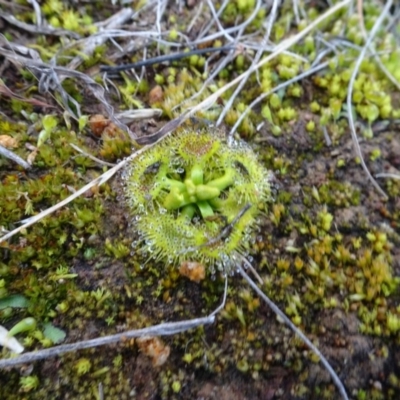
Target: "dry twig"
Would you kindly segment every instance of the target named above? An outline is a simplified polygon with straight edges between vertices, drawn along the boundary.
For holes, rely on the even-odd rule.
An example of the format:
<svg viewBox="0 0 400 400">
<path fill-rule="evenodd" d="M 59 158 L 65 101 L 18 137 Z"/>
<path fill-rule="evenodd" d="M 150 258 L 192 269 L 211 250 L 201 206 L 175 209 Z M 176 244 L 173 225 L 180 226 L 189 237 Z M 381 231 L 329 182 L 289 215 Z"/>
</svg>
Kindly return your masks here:
<svg viewBox="0 0 400 400">
<path fill-rule="evenodd" d="M 127 22 L 133 16 L 134 12 L 133 8 L 127 7 L 129 8 L 123 8 L 116 14 L 104 22 L 104 29 L 115 29 Z M 107 40 L 107 36 L 96 37 L 91 36 L 85 40 L 82 47 L 83 51 L 86 55 L 90 56 L 98 46 L 102 44 Z M 76 56 L 67 66 L 68 69 L 75 69 L 83 62 L 83 58 L 80 56 Z"/>
<path fill-rule="evenodd" d="M 308 76 L 312 75 L 328 66 L 328 62 L 326 62 L 311 68 L 308 70 L 300 74 L 289 80 L 284 82 L 267 92 L 259 96 L 254 100 L 252 102 L 244 111 L 240 116 L 231 129 L 228 135 L 229 140 L 232 140 L 233 136 L 240 124 L 248 113 L 258 104 L 267 97 L 276 92 L 283 89 L 291 84 L 301 80 Z"/>
<path fill-rule="evenodd" d="M 34 25 L 23 22 L 18 20 L 12 15 L 0 11 L 0 17 L 7 21 L 9 23 L 24 31 L 34 34 L 38 35 L 38 34 L 54 36 L 65 37 L 65 36 L 70 37 L 74 39 L 79 39 L 80 35 L 75 32 L 63 29 L 57 29 L 50 26 L 39 25 Z"/>
<path fill-rule="evenodd" d="M 83 349 L 92 348 L 121 342 L 127 339 L 144 337 L 149 336 L 166 336 L 184 332 L 191 329 L 194 329 L 200 326 L 208 325 L 214 323 L 216 315 L 224 308 L 226 302 L 227 292 L 227 276 L 225 275 L 224 293 L 221 304 L 211 313 L 207 316 L 183 321 L 162 323 L 145 328 L 132 330 L 117 334 L 97 338 L 73 343 L 56 346 L 48 349 L 39 350 L 27 353 L 17 357 L 8 359 L 0 359 L 0 368 L 4 368 L 11 367 L 44 359 L 56 356 L 69 352 L 74 352 Z"/>
<path fill-rule="evenodd" d="M 23 159 L 13 152 L 6 148 L 1 145 L 0 146 L 0 155 L 1 155 L 15 162 L 21 166 L 25 169 L 30 169 L 31 167 L 31 165 Z"/>
<path fill-rule="evenodd" d="M 354 146 L 356 155 L 360 158 L 361 164 L 368 178 L 376 189 L 382 196 L 385 199 L 389 198 L 373 177 L 370 172 L 364 160 L 359 143 L 357 135 L 355 128 L 354 119 L 352 111 L 352 99 L 354 83 L 359 70 L 360 66 L 371 43 L 375 35 L 381 26 L 383 21 L 387 14 L 393 2 L 392 0 L 388 0 L 382 12 L 376 21 L 360 54 L 357 60 L 349 82 L 347 98 L 348 117 L 349 125 Z"/>
<path fill-rule="evenodd" d="M 106 166 L 114 167 L 116 165 L 102 160 L 101 160 L 94 156 L 86 152 L 85 151 L 74 144 L 73 143 L 69 143 L 70 146 L 77 151 L 90 159 L 101 165 Z"/>
<path fill-rule="evenodd" d="M 310 350 L 317 355 L 322 363 L 329 373 L 339 391 L 341 395 L 343 400 L 349 400 L 345 389 L 340 379 L 327 360 L 314 344 L 312 343 L 302 331 L 293 324 L 293 323 L 265 293 L 257 286 L 247 274 L 244 270 L 240 264 L 237 267 L 239 273 L 246 281 L 252 288 L 281 320 L 297 335 L 298 335 Z M 243 261 L 247 261 L 244 257 Z"/>
<path fill-rule="evenodd" d="M 254 59 L 248 71 L 250 71 L 259 61 L 261 57 L 264 52 L 263 48 L 267 45 L 269 39 L 273 24 L 275 22 L 277 11 L 281 0 L 274 0 L 269 18 L 267 27 L 266 32 L 263 38 L 260 49 L 258 50 Z M 242 91 L 243 87 L 246 83 L 252 72 L 248 72 L 250 73 L 244 75 L 243 78 L 236 88 L 229 100 L 225 105 L 223 110 L 220 115 L 216 123 L 216 127 L 220 125 L 227 112 L 231 109 L 233 103 L 238 94 Z"/>
</svg>

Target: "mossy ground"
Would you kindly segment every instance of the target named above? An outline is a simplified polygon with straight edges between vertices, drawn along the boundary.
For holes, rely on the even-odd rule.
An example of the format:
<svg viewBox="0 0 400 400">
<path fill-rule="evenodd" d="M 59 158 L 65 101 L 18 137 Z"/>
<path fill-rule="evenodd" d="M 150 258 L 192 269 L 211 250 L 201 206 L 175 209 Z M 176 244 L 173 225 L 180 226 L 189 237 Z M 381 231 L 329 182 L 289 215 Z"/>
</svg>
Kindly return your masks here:
<svg viewBox="0 0 400 400">
<path fill-rule="evenodd" d="M 263 289 L 321 350 L 338 373 L 352 399 L 396 399 L 400 396 L 400 300 L 398 281 L 400 274 L 399 200 L 400 180 L 388 179 L 379 181 L 390 198 L 384 202 L 369 182 L 354 155 L 343 104 L 352 67 L 358 52 L 349 48 L 326 70 L 268 98 L 239 125 L 239 133 L 251 146 L 265 167 L 274 173 L 275 202 L 265 206 L 251 245 L 251 261 L 265 283 Z M 1 307 L 0 324 L 9 328 L 25 317 L 34 317 L 38 323 L 38 330 L 17 336 L 28 350 L 52 346 L 55 342 L 43 333 L 46 322 L 64 330 L 68 343 L 157 324 L 208 315 L 220 304 L 225 281 L 218 273 L 207 272 L 207 279 L 197 284 L 180 275 L 176 266 L 149 261 L 132 243 L 137 239 L 123 195 L 122 181 L 118 175 L 0 246 L 0 305 L 12 295 L 24 296 L 23 307 Z M 165 364 L 156 368 L 134 341 L 64 355 L 15 369 L 0 371 L 0 399 L 94 399 L 103 391 L 105 399 L 189 399 L 196 398 L 215 399 L 338 399 L 338 394 L 327 373 L 307 348 L 285 327 L 238 276 L 230 276 L 227 304 L 213 325 L 162 339 L 172 350 Z M 27 171 L 0 157 L 0 227 L 11 231 L 20 221 L 58 202 L 103 172 L 104 167 L 75 152 L 69 142 L 104 160 L 114 162 L 130 154 L 132 146 L 127 135 L 115 128 L 96 130 L 64 122 L 60 108 L 45 108 L 1 96 L 0 133 L 17 139 L 16 154 L 33 157 L 33 168 Z M 398 173 L 400 148 L 397 121 L 400 103 L 392 85 L 369 58 L 363 65 L 357 81 L 354 102 L 361 122 L 362 151 L 372 174 L 384 172 Z M 122 94 L 122 104 L 110 99 L 120 109 L 148 104 L 162 109 L 167 120 L 199 101 L 249 66 L 247 57 L 236 58 L 199 97 L 172 108 L 199 91 L 204 81 L 202 56 L 167 66 L 152 66 L 139 84 L 131 77 L 113 79 Z M 249 83 L 225 118 L 224 129 L 233 125 L 247 104 L 263 92 L 309 68 L 309 63 L 282 55 L 264 67 Z M 61 47 L 58 39 L 42 36 L 32 38 L 8 25 L 4 25 L 9 39 L 35 46 L 46 61 Z M 9 67 L 2 78 L 7 87 L 27 97 L 39 98 L 32 74 Z M 342 13 L 341 18 L 322 27 L 329 37 L 343 33 L 349 42 L 362 45 L 356 17 Z M 176 6 L 169 8 L 164 23 L 172 41 L 176 32 L 183 32 L 196 11 L 186 6 L 180 15 Z M 278 41 L 295 29 L 292 5 L 285 1 L 273 30 L 273 40 Z M 239 1 L 230 5 L 220 18 L 227 27 L 246 18 L 255 4 Z M 68 80 L 64 88 L 81 103 L 85 115 L 102 112 L 78 85 Z M 79 26 L 73 25 L 71 17 L 63 28 L 90 35 L 94 12 L 92 6 L 84 5 Z M 44 114 L 57 114 L 57 126 L 36 151 Z M 104 45 L 80 70 L 106 62 L 115 49 Z M 293 49 L 311 61 L 317 55 L 313 35 Z M 215 121 L 231 91 L 214 106 L 197 117 Z M 381 9 L 366 0 L 365 23 L 369 30 Z M 136 122 L 131 129 L 144 136 L 161 122 Z M 26 2 L 14 12 L 22 20 L 31 24 L 34 15 Z M 382 61 L 396 75 L 400 56 L 394 51 Z M 380 37 L 380 49 L 393 49 L 393 37 Z M 110 4 L 96 17 L 100 20 L 118 11 Z M 261 11 L 247 32 L 255 32 L 265 16 Z M 42 12 L 57 25 L 55 12 L 50 12 L 49 0 Z M 311 20 L 324 10 L 311 7 L 307 12 Z M 59 107 L 48 94 L 40 99 Z M 332 142 L 329 147 L 322 131 L 325 127 Z M 156 45 L 148 45 L 149 53 L 156 55 Z M 139 61 L 142 56 L 136 52 L 129 61 Z M 149 24 L 155 16 L 144 13 Z M 71 14 L 65 4 L 60 12 Z M 201 17 L 194 29 L 201 29 Z M 2 358 L 10 354 L 3 348 Z M 23 109 L 30 120 L 20 114 Z"/>
</svg>

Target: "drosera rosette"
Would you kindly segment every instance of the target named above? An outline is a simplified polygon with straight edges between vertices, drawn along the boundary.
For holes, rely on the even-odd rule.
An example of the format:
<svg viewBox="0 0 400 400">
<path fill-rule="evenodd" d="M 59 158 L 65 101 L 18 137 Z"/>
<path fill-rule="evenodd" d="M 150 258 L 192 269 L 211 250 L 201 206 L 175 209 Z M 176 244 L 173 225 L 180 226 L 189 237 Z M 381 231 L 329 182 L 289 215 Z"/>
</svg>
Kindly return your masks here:
<svg viewBox="0 0 400 400">
<path fill-rule="evenodd" d="M 236 262 L 236 253 L 244 255 L 248 253 L 251 235 L 260 212 L 260 205 L 270 200 L 270 172 L 261 165 L 253 151 L 245 142 L 237 141 L 229 146 L 219 132 L 181 130 L 157 144 L 131 162 L 124 173 L 126 198 L 133 215 L 133 223 L 139 235 L 133 246 L 140 249 L 157 261 L 162 260 L 177 264 L 190 260 L 203 263 L 213 269 L 229 271 Z"/>
</svg>

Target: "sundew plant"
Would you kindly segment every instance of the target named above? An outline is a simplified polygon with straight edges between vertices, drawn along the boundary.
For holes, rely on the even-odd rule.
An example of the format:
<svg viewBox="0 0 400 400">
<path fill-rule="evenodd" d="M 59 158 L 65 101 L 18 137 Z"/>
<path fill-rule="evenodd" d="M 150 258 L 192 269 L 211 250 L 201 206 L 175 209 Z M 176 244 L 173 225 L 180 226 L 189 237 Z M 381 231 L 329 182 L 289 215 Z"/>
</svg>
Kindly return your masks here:
<svg viewBox="0 0 400 400">
<path fill-rule="evenodd" d="M 155 146 L 129 164 L 124 177 L 126 182 L 125 191 L 127 200 L 133 214 L 133 223 L 139 234 L 139 239 L 133 244 L 158 261 L 163 259 L 171 263 L 179 263 L 189 258 L 209 265 L 211 269 L 228 270 L 237 263 L 236 254 L 247 254 L 250 237 L 260 211 L 270 199 L 270 172 L 261 165 L 248 145 L 238 141 L 228 146 L 220 134 L 203 131 L 186 130 L 173 135 Z"/>
</svg>

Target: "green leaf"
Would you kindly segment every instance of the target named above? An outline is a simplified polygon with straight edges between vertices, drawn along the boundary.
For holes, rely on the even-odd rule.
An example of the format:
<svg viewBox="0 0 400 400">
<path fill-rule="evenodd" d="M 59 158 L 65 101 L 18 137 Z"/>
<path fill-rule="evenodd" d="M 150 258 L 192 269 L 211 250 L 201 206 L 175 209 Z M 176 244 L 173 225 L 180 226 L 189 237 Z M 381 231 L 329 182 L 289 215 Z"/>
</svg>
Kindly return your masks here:
<svg viewBox="0 0 400 400">
<path fill-rule="evenodd" d="M 66 336 L 66 332 L 56 327 L 50 323 L 46 323 L 45 325 L 44 323 L 44 328 L 43 333 L 47 339 L 51 340 L 54 344 L 58 344 L 64 340 Z"/>
<path fill-rule="evenodd" d="M 29 305 L 29 300 L 25 297 L 24 296 L 19 294 L 14 294 L 16 295 L 11 295 L 4 298 L 0 299 L 0 310 L 10 307 L 15 308 L 27 308 Z"/>
<path fill-rule="evenodd" d="M 58 122 L 56 117 L 53 115 L 45 115 L 42 120 L 43 126 L 46 132 L 47 132 L 50 134 L 52 130 L 56 127 Z"/>
<path fill-rule="evenodd" d="M 273 124 L 273 121 L 271 111 L 268 105 L 264 105 L 261 112 L 262 116 L 266 119 L 272 124 Z"/>
<path fill-rule="evenodd" d="M 42 130 L 41 130 L 38 136 L 37 147 L 39 147 L 43 145 L 50 137 L 51 136 L 51 132 L 44 129 Z"/>
<path fill-rule="evenodd" d="M 80 132 L 86 127 L 89 117 L 86 115 L 82 115 L 79 119 L 79 132 Z"/>
</svg>

